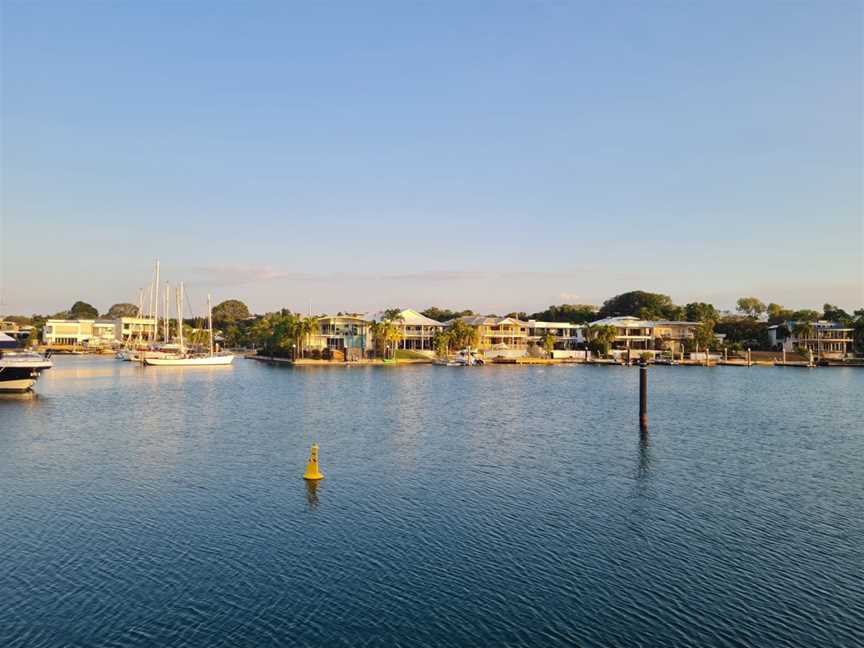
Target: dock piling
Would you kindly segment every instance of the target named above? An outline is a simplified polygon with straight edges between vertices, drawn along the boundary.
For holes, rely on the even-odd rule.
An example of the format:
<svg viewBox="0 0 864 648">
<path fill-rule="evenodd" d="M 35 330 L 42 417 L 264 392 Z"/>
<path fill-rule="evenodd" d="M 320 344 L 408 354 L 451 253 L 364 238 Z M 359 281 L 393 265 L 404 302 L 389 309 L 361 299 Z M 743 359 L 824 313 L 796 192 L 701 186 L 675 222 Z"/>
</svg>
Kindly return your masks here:
<svg viewBox="0 0 864 648">
<path fill-rule="evenodd" d="M 639 370 L 640 377 L 639 382 L 639 424 L 641 432 L 646 432 L 648 428 L 647 403 L 648 375 L 648 367 L 646 363 L 641 363 Z"/>
</svg>

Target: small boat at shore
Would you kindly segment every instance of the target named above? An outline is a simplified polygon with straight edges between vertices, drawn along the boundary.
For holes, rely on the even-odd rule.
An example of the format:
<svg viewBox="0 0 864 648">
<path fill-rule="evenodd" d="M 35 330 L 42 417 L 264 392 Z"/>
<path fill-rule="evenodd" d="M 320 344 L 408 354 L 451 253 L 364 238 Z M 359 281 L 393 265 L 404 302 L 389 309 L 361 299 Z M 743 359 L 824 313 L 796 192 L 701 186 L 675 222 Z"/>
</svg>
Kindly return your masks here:
<svg viewBox="0 0 864 648">
<path fill-rule="evenodd" d="M 6 334 L 0 333 L 0 392 L 25 392 L 31 389 L 42 371 L 49 369 L 53 366 L 49 359 L 31 350 L 20 348 L 15 340 Z"/>
</svg>

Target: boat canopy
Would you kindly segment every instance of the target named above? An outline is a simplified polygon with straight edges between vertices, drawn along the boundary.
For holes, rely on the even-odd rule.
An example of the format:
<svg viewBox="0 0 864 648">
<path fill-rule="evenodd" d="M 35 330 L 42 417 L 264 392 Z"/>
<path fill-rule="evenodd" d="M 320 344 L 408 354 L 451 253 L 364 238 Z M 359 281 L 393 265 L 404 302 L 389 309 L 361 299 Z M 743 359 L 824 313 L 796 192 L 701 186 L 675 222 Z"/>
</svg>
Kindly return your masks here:
<svg viewBox="0 0 864 648">
<path fill-rule="evenodd" d="M 4 333 L 0 332 L 0 349 L 19 348 L 19 343 L 13 338 Z"/>
</svg>

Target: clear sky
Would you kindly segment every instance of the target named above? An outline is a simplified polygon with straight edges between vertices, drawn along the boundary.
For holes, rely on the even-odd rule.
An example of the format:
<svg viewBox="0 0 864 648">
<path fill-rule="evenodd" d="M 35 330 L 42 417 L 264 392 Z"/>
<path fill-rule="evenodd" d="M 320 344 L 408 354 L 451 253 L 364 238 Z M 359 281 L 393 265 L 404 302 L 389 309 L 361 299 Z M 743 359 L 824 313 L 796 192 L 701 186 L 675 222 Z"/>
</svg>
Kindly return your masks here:
<svg viewBox="0 0 864 648">
<path fill-rule="evenodd" d="M 237 296 L 258 312 L 281 307 L 325 311 L 437 305 L 491 312 L 540 309 L 552 303 L 593 303 L 631 288 L 664 292 L 680 303 L 699 299 L 730 308 L 737 297 L 750 294 L 791 307 L 814 307 L 828 300 L 849 309 L 864 306 L 864 131 L 862 127 L 864 19 L 861 2 L 392 2 L 0 2 L 2 25 L 2 220 L 0 226 L 0 313 L 56 312 L 80 298 L 105 311 L 113 302 L 134 301 L 157 255 L 169 280 L 185 279 L 196 305 L 210 290 L 218 300 Z"/>
</svg>

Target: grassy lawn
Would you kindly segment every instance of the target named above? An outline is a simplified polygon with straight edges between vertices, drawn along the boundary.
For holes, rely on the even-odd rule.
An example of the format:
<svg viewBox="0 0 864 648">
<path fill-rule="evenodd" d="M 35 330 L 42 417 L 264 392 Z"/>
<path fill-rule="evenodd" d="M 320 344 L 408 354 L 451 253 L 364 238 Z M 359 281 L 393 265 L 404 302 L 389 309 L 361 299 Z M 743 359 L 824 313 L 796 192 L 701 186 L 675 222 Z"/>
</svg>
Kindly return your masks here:
<svg viewBox="0 0 864 648">
<path fill-rule="evenodd" d="M 398 349 L 396 352 L 396 360 L 430 360 L 429 356 L 414 351 Z"/>
</svg>

